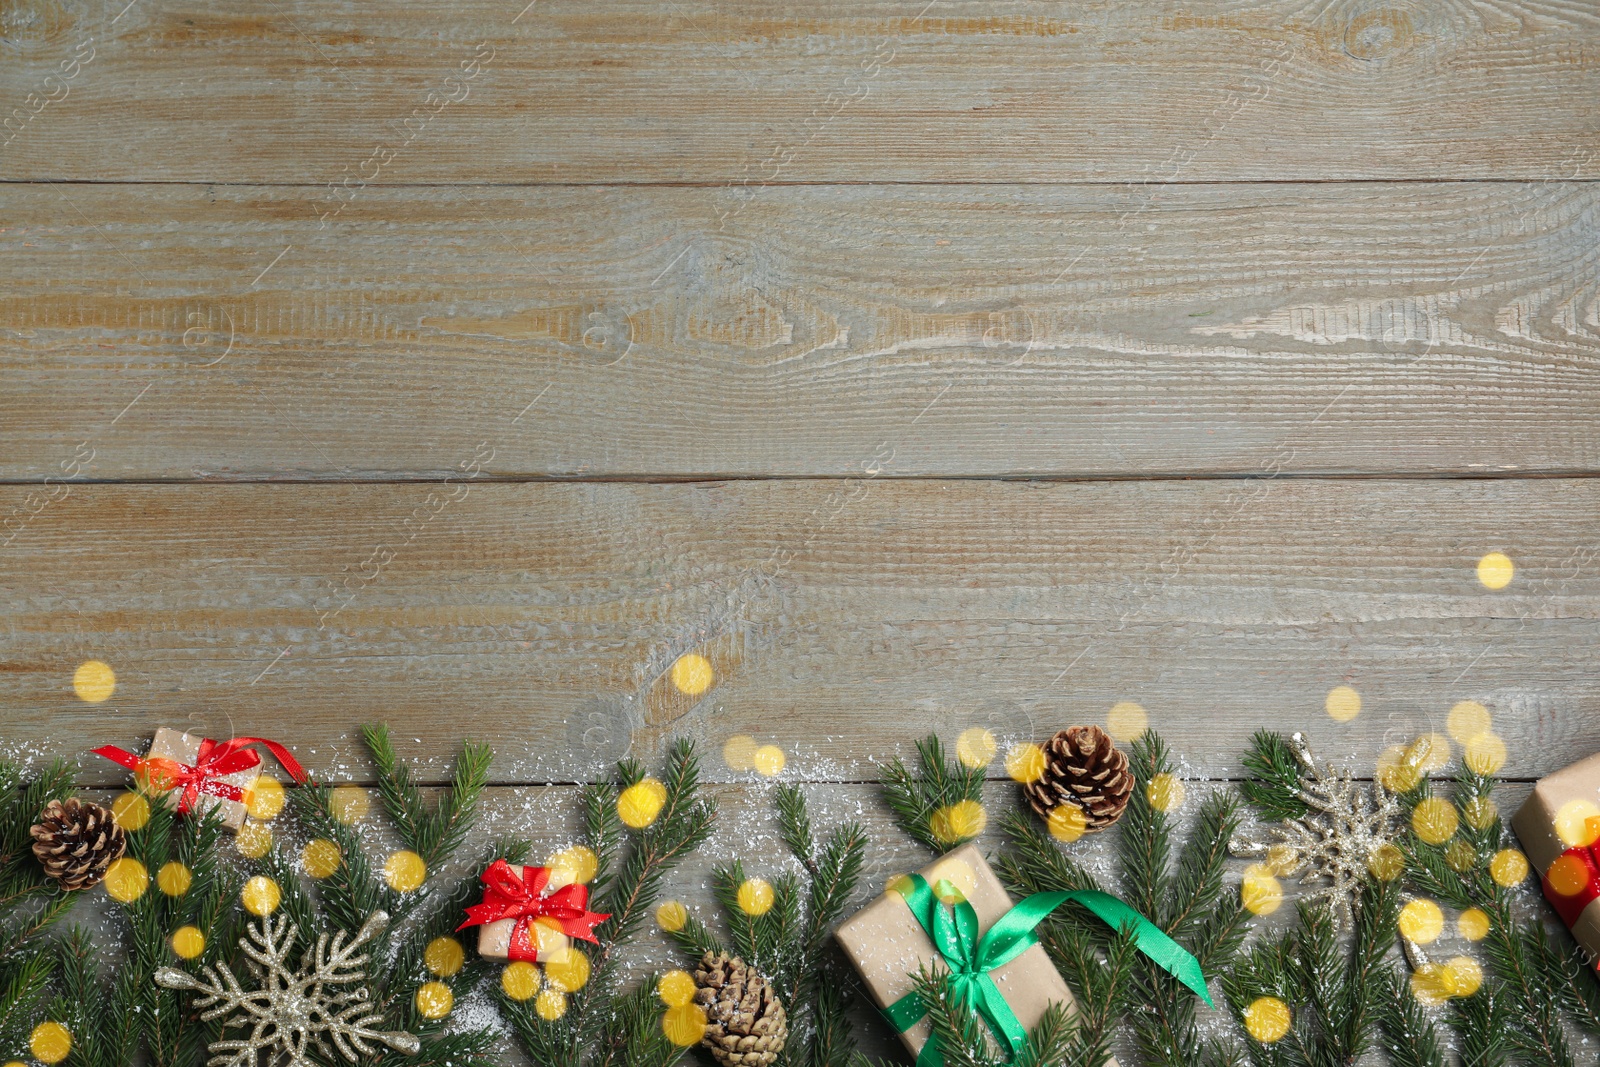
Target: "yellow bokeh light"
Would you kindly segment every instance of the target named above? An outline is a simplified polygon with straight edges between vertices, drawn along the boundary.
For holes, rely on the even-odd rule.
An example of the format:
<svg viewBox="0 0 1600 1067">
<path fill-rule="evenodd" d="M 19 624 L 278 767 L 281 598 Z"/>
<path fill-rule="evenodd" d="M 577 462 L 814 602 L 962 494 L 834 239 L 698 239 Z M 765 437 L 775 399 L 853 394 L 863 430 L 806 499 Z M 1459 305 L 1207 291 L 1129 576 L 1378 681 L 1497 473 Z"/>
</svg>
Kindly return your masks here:
<svg viewBox="0 0 1600 1067">
<path fill-rule="evenodd" d="M 449 986 L 439 981 L 430 981 L 419 986 L 415 994 L 415 1004 L 419 1015 L 426 1019 L 437 1020 L 446 1017 L 453 1007 L 453 994 Z"/>
<path fill-rule="evenodd" d="M 959 735 L 956 748 L 959 761 L 969 769 L 986 768 L 996 755 L 997 747 L 994 735 L 987 729 L 979 727 L 972 727 L 965 730 Z"/>
<path fill-rule="evenodd" d="M 1052 836 L 1059 840 L 1069 843 L 1076 841 L 1087 832 L 1087 819 L 1081 808 L 1071 803 L 1062 803 L 1051 810 L 1047 820 L 1047 826 Z"/>
<path fill-rule="evenodd" d="M 1453 754 L 1452 746 L 1449 738 L 1444 734 L 1436 732 L 1421 734 L 1409 747 L 1407 757 L 1423 773 L 1434 773 L 1442 771 L 1448 767 Z"/>
<path fill-rule="evenodd" d="M 692 1002 L 697 988 L 693 977 L 687 971 L 676 969 L 663 974 L 657 984 L 657 994 L 668 1007 L 679 1007 Z"/>
<path fill-rule="evenodd" d="M 1282 886 L 1278 878 L 1265 865 L 1253 864 L 1246 868 L 1241 885 L 1241 899 L 1243 906 L 1253 914 L 1259 916 L 1270 915 L 1281 906 L 1283 898 Z"/>
<path fill-rule="evenodd" d="M 1505 555 L 1497 551 L 1487 554 L 1480 559 L 1477 565 L 1478 580 L 1488 589 L 1497 590 L 1504 588 L 1514 578 L 1515 568 L 1513 562 Z"/>
<path fill-rule="evenodd" d="M 1368 868 L 1371 874 L 1380 881 L 1392 881 L 1401 875 L 1405 868 L 1405 856 L 1401 849 L 1391 843 L 1385 843 L 1372 850 L 1368 857 Z"/>
<path fill-rule="evenodd" d="M 753 737 L 743 734 L 738 734 L 728 738 L 723 747 L 723 758 L 728 767 L 735 771 L 748 771 L 754 768 L 754 760 L 757 744 Z"/>
<path fill-rule="evenodd" d="M 321 879 L 329 877 L 337 871 L 343 863 L 342 850 L 337 842 L 324 838 L 317 838 L 307 843 L 302 850 L 301 857 L 303 867 L 307 875 L 314 879 Z"/>
<path fill-rule="evenodd" d="M 275 881 L 268 877 L 258 875 L 247 880 L 241 891 L 241 903 L 251 914 L 261 917 L 268 915 L 275 911 L 281 902 L 281 889 Z"/>
<path fill-rule="evenodd" d="M 1498 812 L 1491 799 L 1485 796 L 1473 796 L 1461 806 L 1462 816 L 1470 827 L 1480 830 L 1488 830 L 1499 818 Z"/>
<path fill-rule="evenodd" d="M 1426 963 L 1417 968 L 1410 977 L 1410 986 L 1413 997 L 1421 1004 L 1431 1007 L 1442 1005 L 1448 997 L 1443 984 L 1442 968 L 1438 964 Z"/>
<path fill-rule="evenodd" d="M 1181 779 L 1167 772 L 1160 772 L 1152 778 L 1146 788 L 1147 799 L 1155 810 L 1166 813 L 1178 810 L 1184 802 L 1186 795 L 1185 787 Z"/>
<path fill-rule="evenodd" d="M 707 1027 L 707 1020 L 703 1009 L 698 1004 L 690 1003 L 668 1008 L 662 1015 L 662 1027 L 664 1035 L 676 1046 L 684 1048 L 690 1047 L 700 1042 L 704 1035 Z"/>
<path fill-rule="evenodd" d="M 1524 854 L 1514 849 L 1503 849 L 1495 854 L 1490 863 L 1490 873 L 1494 881 L 1503 888 L 1511 888 L 1526 879 L 1530 870 L 1528 862 Z"/>
<path fill-rule="evenodd" d="M 971 800 L 962 800 L 937 809 L 930 818 L 930 831 L 937 841 L 946 845 L 953 845 L 978 835 L 986 828 L 987 813 L 979 802 Z"/>
<path fill-rule="evenodd" d="M 359 786 L 346 784 L 335 787 L 329 795 L 329 809 L 336 820 L 346 825 L 354 825 L 366 817 L 370 810 L 370 798 L 366 790 Z"/>
<path fill-rule="evenodd" d="M 170 939 L 170 944 L 175 954 L 184 960 L 193 960 L 203 953 L 205 946 L 205 938 L 203 933 L 197 926 L 185 925 L 174 931 Z"/>
<path fill-rule="evenodd" d="M 570 946 L 571 941 L 560 925 L 560 921 L 550 916 L 541 916 L 534 919 L 529 929 L 538 959 L 548 961 Z"/>
<path fill-rule="evenodd" d="M 1338 722 L 1348 722 L 1357 717 L 1361 709 L 1361 698 L 1355 689 L 1347 686 L 1339 686 L 1330 690 L 1325 699 L 1325 710 L 1329 717 Z"/>
<path fill-rule="evenodd" d="M 659 927 L 666 932 L 676 932 L 682 930 L 688 921 L 688 914 L 685 905 L 678 901 L 674 900 L 665 902 L 658 907 L 656 913 L 656 920 Z"/>
<path fill-rule="evenodd" d="M 74 692 L 82 700 L 89 703 L 101 703 L 109 699 L 114 693 L 116 682 L 115 672 L 108 664 L 98 660 L 89 660 L 79 665 L 74 672 L 73 683 Z"/>
<path fill-rule="evenodd" d="M 1447 717 L 1447 731 L 1456 741 L 1464 745 L 1480 734 L 1491 729 L 1492 721 L 1489 711 L 1483 704 L 1475 701 L 1461 701 L 1452 706 Z"/>
<path fill-rule="evenodd" d="M 535 1012 L 546 1021 L 554 1021 L 561 1018 L 567 1010 L 567 999 L 566 994 L 548 985 L 539 991 L 535 999 Z"/>
<path fill-rule="evenodd" d="M 752 761 L 755 769 L 759 774 L 769 777 L 779 774 L 784 768 L 786 764 L 786 755 L 780 747 L 774 744 L 768 744 L 760 747 L 755 751 Z"/>
<path fill-rule="evenodd" d="M 1427 898 L 1418 898 L 1407 902 L 1401 910 L 1398 921 L 1399 932 L 1408 940 L 1416 944 L 1430 944 L 1443 933 L 1444 924 L 1443 914 L 1437 903 Z"/>
<path fill-rule="evenodd" d="M 1293 847 L 1285 843 L 1278 843 L 1270 846 L 1266 854 L 1266 866 L 1269 872 L 1281 878 L 1289 876 L 1299 869 L 1303 862 L 1300 853 Z"/>
<path fill-rule="evenodd" d="M 573 947 L 567 947 L 555 953 L 545 964 L 545 978 L 548 985 L 554 989 L 566 993 L 573 993 L 582 989 L 589 979 L 591 971 L 590 961 L 582 951 Z"/>
<path fill-rule="evenodd" d="M 774 902 L 774 891 L 772 885 L 764 879 L 750 878 L 744 881 L 737 890 L 736 896 L 738 907 L 748 915 L 759 916 L 770 910 Z"/>
<path fill-rule="evenodd" d="M 1012 779 L 1024 784 L 1035 782 L 1043 775 L 1046 764 L 1046 758 L 1042 749 L 1034 744 L 1026 742 L 1014 746 L 1009 750 L 1005 759 L 1005 770 Z"/>
<path fill-rule="evenodd" d="M 707 691 L 714 683 L 714 674 L 711 663 L 703 656 L 693 653 L 689 653 L 678 658 L 671 667 L 670 675 L 672 683 L 676 689 L 689 696 L 698 696 Z"/>
<path fill-rule="evenodd" d="M 1464 873 L 1471 870 L 1477 861 L 1477 853 L 1475 848 L 1465 840 L 1459 838 L 1451 842 L 1446 850 L 1445 859 L 1446 865 L 1458 873 Z"/>
<path fill-rule="evenodd" d="M 1130 742 L 1137 740 L 1148 729 L 1148 714 L 1140 704 L 1125 701 L 1116 703 L 1108 712 L 1107 721 L 1107 731 L 1116 741 Z"/>
<path fill-rule="evenodd" d="M 905 874 L 895 874 L 886 881 L 885 894 L 898 894 L 908 900 L 914 888 L 914 884 L 910 876 Z"/>
<path fill-rule="evenodd" d="M 1428 797 L 1420 801 L 1413 810 L 1411 818 L 1412 829 L 1419 839 L 1431 845 L 1440 845 L 1447 841 L 1456 833 L 1458 826 L 1458 814 L 1455 808 L 1449 801 L 1439 797 Z"/>
<path fill-rule="evenodd" d="M 132 857 L 124 856 L 111 863 L 107 869 L 103 883 L 109 896 L 121 903 L 131 903 L 139 899 L 146 891 L 149 881 L 148 871 L 144 864 Z"/>
<path fill-rule="evenodd" d="M 46 1021 L 35 1026 L 31 1032 L 29 1042 L 30 1051 L 36 1060 L 48 1065 L 56 1064 L 66 1059 L 72 1048 L 71 1034 L 64 1025 L 53 1021 Z"/>
<path fill-rule="evenodd" d="M 1478 775 L 1489 776 L 1498 773 L 1505 764 L 1508 753 L 1504 740 L 1492 732 L 1484 732 L 1472 738 L 1464 746 L 1463 760 L 1469 769 Z"/>
<path fill-rule="evenodd" d="M 1573 855 L 1562 855 L 1555 860 L 1547 870 L 1546 875 L 1551 889 L 1559 895 L 1569 897 L 1576 896 L 1581 893 L 1588 887 L 1590 880 L 1590 872 L 1588 867 Z"/>
<path fill-rule="evenodd" d="M 398 893 L 408 893 L 420 888 L 427 876 L 426 863 L 420 855 L 410 850 L 400 850 L 393 853 L 386 859 L 383 870 L 385 880 L 391 889 Z"/>
<path fill-rule="evenodd" d="M 455 938 L 448 936 L 440 936 L 429 942 L 424 951 L 424 963 L 429 972 L 437 977 L 446 978 L 453 976 L 460 971 L 465 961 L 464 947 Z"/>
<path fill-rule="evenodd" d="M 1409 748 L 1396 745 L 1387 748 L 1380 755 L 1377 762 L 1376 777 L 1383 788 L 1393 793 L 1407 793 L 1421 783 L 1422 775 Z"/>
<path fill-rule="evenodd" d="M 1474 996 L 1482 986 L 1483 976 L 1482 966 L 1475 960 L 1466 956 L 1455 956 L 1440 969 L 1440 983 L 1447 996 L 1460 998 Z"/>
<path fill-rule="evenodd" d="M 247 819 L 237 832 L 234 843 L 237 851 L 248 859 L 261 859 L 272 849 L 273 837 L 272 830 L 268 824 Z"/>
<path fill-rule="evenodd" d="M 117 797 L 112 804 L 113 821 L 125 831 L 130 833 L 139 831 L 147 824 L 150 816 L 150 808 L 148 800 L 141 794 L 134 792 L 125 792 Z"/>
<path fill-rule="evenodd" d="M 247 813 L 253 818 L 264 821 L 272 820 L 280 814 L 284 806 L 286 797 L 282 784 L 272 776 L 263 774 L 258 776 L 247 791 L 245 801 Z"/>
<path fill-rule="evenodd" d="M 643 829 L 654 823 L 664 806 L 667 794 L 665 786 L 657 780 L 647 777 L 623 790 L 617 801 L 618 814 L 625 825 L 635 829 Z"/>
<path fill-rule="evenodd" d="M 501 988 L 510 999 L 517 1001 L 526 1001 L 537 994 L 542 983 L 541 971 L 530 962 L 518 960 L 509 964 L 503 969 L 501 977 Z"/>
<path fill-rule="evenodd" d="M 1256 998 L 1245 1010 L 1245 1027 L 1250 1036 L 1258 1042 L 1268 1044 L 1281 1040 L 1289 1031 L 1292 1020 L 1289 1006 L 1279 998 L 1268 996 Z"/>
<path fill-rule="evenodd" d="M 1457 920 L 1457 929 L 1461 936 L 1468 941 L 1478 941 L 1486 937 L 1490 930 L 1490 921 L 1487 913 L 1477 908 L 1470 908 L 1461 913 Z"/>
<path fill-rule="evenodd" d="M 164 894 L 170 897 L 179 897 L 187 893 L 193 882 L 193 872 L 189 867 L 178 861 L 169 861 L 160 868 L 156 877 L 157 887 Z"/>
<path fill-rule="evenodd" d="M 552 891 L 571 884 L 586 884 L 594 878 L 598 870 L 598 857 L 591 849 L 582 845 L 574 845 L 551 856 L 546 865 L 550 870 L 550 876 L 546 891 Z"/>
<path fill-rule="evenodd" d="M 1570 848 L 1591 846 L 1600 836 L 1600 807 L 1585 799 L 1572 799 L 1561 805 L 1554 818 L 1554 830 L 1563 843 Z"/>
</svg>

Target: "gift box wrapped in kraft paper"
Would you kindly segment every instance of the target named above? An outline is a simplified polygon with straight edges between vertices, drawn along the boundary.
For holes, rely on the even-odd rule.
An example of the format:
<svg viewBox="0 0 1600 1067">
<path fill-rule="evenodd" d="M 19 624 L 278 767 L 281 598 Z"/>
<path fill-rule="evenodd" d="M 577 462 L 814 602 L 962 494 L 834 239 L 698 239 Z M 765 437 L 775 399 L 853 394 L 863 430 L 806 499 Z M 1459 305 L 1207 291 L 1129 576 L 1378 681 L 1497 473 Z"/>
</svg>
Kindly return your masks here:
<svg viewBox="0 0 1600 1067">
<path fill-rule="evenodd" d="M 974 844 L 966 845 L 946 855 L 916 875 L 896 879 L 889 891 L 840 926 L 836 936 L 870 993 L 922 1067 L 943 1062 L 913 991 L 918 969 L 943 970 L 950 989 L 976 1011 L 998 1042 L 1014 1054 L 1053 1002 L 1074 1007 L 1072 994 L 1033 934 L 1034 927 L 1059 905 L 1075 900 L 1114 928 L 1133 927 L 1140 950 L 1211 1004 L 1198 961 L 1132 908 L 1109 894 L 1085 891 L 1036 894 L 1015 905 Z"/>
<path fill-rule="evenodd" d="M 169 728 L 157 729 L 147 754 L 141 757 L 115 746 L 102 746 L 92 752 L 134 771 L 142 789 L 163 795 L 168 806 L 182 814 L 217 811 L 223 826 L 237 832 L 244 822 L 258 778 L 275 786 L 273 814 L 282 806 L 283 792 L 274 779 L 262 779 L 260 768 L 263 759 L 253 746 L 265 748 L 297 783 L 307 781 L 307 773 L 285 747 L 267 739 L 254 737 L 235 737 L 221 742 Z M 255 798 L 258 811 L 267 806 L 259 795 Z"/>
<path fill-rule="evenodd" d="M 571 872 L 549 868 L 510 864 L 504 858 L 495 860 L 480 876 L 485 888 L 482 902 L 467 909 L 467 918 L 457 930 L 479 926 L 478 953 L 485 958 L 545 962 L 559 958 L 569 948 L 571 938 L 596 943 L 594 927 L 610 916 L 588 911 L 588 886 L 572 881 Z"/>
<path fill-rule="evenodd" d="M 1595 755 L 1539 780 L 1532 793 L 1513 818 L 1512 825 L 1534 870 L 1541 876 L 1543 892 L 1592 961 L 1600 960 L 1600 867 L 1600 755 Z"/>
</svg>

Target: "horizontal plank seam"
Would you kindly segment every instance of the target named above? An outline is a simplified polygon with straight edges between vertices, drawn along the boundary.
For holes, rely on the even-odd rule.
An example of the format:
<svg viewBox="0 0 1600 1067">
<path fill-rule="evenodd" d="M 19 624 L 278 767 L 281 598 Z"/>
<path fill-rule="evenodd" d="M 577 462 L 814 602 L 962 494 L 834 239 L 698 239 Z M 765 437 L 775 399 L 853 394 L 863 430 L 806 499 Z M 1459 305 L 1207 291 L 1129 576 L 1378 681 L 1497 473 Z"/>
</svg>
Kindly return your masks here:
<svg viewBox="0 0 1600 1067">
<path fill-rule="evenodd" d="M 836 180 L 782 180 L 759 183 L 761 188 L 889 187 L 1108 188 L 1135 186 L 1159 186 L 1270 187 L 1292 185 L 1421 185 L 1488 184 L 1493 185 L 1564 184 L 1585 185 L 1600 182 L 1600 176 L 1557 178 L 1545 176 L 1507 177 L 1432 177 L 1331 178 L 1299 177 L 1258 179 L 1060 180 L 1017 181 L 1013 180 L 884 180 L 862 181 Z M 390 189 L 427 188 L 653 188 L 724 189 L 741 185 L 737 180 L 595 181 L 402 182 L 385 180 L 380 187 Z M 254 181 L 173 179 L 0 178 L 0 185 L 157 186 L 323 189 L 327 181 Z"/>
<path fill-rule="evenodd" d="M 1600 469 L 1556 469 L 1503 471 L 1409 471 L 1291 472 L 1265 473 L 1260 471 L 1216 472 L 1175 470 L 1132 474 L 1101 473 L 1061 474 L 972 474 L 946 473 L 882 475 L 844 474 L 732 473 L 567 475 L 482 475 L 472 478 L 472 484 L 607 484 L 690 485 L 732 482 L 833 482 L 865 480 L 907 482 L 1144 483 L 1171 481 L 1256 481 L 1260 480 L 1342 482 L 1519 481 L 1585 479 L 1600 477 Z M 336 474 L 310 476 L 265 474 L 197 478 L 157 477 L 86 479 L 66 479 L 45 475 L 35 478 L 0 477 L 0 487 L 23 487 L 50 484 L 126 486 L 162 486 L 343 485 L 434 485 L 449 479 L 460 482 L 459 472 L 444 470 L 428 473 L 348 476 Z"/>
</svg>

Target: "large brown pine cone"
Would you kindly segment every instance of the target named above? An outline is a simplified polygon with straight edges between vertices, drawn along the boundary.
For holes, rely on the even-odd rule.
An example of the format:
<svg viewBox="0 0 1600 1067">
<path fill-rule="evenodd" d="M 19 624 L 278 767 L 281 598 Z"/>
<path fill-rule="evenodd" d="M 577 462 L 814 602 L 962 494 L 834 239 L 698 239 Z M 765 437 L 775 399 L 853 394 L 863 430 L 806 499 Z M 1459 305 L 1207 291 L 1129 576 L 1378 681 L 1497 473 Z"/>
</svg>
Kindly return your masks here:
<svg viewBox="0 0 1600 1067">
<path fill-rule="evenodd" d="M 114 823 L 112 811 L 99 805 L 70 798 L 64 801 L 53 801 L 44 809 L 39 822 L 29 829 L 33 839 L 32 850 L 48 875 L 58 881 L 63 889 L 76 890 L 91 887 L 102 881 L 110 864 L 124 855 L 127 843 L 125 831 Z"/>
<path fill-rule="evenodd" d="M 1072 803 L 1084 812 L 1087 833 L 1106 828 L 1121 817 L 1128 803 L 1134 782 L 1126 753 L 1116 749 L 1110 736 L 1097 725 L 1070 727 L 1055 734 L 1043 747 L 1045 766 L 1042 777 L 1023 786 L 1026 799 L 1035 812 L 1045 819 L 1062 804 Z"/>
<path fill-rule="evenodd" d="M 788 1033 L 785 1009 L 769 983 L 738 957 L 707 953 L 695 971 L 697 989 L 695 999 L 705 1010 L 707 1026 L 702 1042 L 722 1067 L 769 1067 L 783 1050 Z"/>
</svg>

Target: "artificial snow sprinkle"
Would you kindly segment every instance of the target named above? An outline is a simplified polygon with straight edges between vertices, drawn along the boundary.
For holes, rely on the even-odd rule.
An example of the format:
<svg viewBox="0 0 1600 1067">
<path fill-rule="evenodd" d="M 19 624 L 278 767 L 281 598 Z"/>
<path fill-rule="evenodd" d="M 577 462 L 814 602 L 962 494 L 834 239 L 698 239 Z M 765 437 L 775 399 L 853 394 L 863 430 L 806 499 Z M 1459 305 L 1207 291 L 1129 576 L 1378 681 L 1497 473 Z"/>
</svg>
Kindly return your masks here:
<svg viewBox="0 0 1600 1067">
<path fill-rule="evenodd" d="M 1302 885 L 1325 879 L 1329 883 L 1306 896 L 1323 900 L 1331 906 L 1337 920 L 1347 924 L 1351 918 L 1351 905 L 1375 858 L 1386 855 L 1385 848 L 1392 845 L 1401 808 L 1395 798 L 1376 783 L 1368 785 L 1354 781 L 1347 772 L 1337 772 L 1316 764 L 1301 733 L 1291 735 L 1291 746 L 1303 769 L 1302 783 L 1296 795 L 1310 809 L 1305 816 L 1285 820 L 1271 828 L 1272 840 L 1265 842 L 1236 839 L 1229 844 L 1229 851 L 1236 856 L 1264 856 L 1276 848 L 1275 856 L 1285 859 L 1276 872 L 1286 877 L 1303 868 Z"/>
<path fill-rule="evenodd" d="M 374 1041 L 410 1056 L 420 1050 L 420 1043 L 412 1033 L 371 1029 L 384 1018 L 374 1009 L 365 981 L 366 955 L 356 951 L 388 926 L 388 914 L 376 911 L 348 944 L 342 931 L 331 939 L 325 933 L 302 956 L 297 969 L 287 963 L 299 931 L 293 922 L 266 915 L 248 928 L 238 946 L 250 962 L 257 988 L 246 990 L 225 964 L 206 965 L 201 978 L 173 968 L 158 968 L 153 979 L 165 988 L 199 991 L 203 995 L 195 1001 L 204 1022 L 224 1017 L 223 1029 L 244 1028 L 250 1032 L 245 1038 L 219 1040 L 208 1045 L 210 1067 L 254 1067 L 262 1051 L 275 1063 L 284 1055 L 283 1067 L 315 1067 L 314 1051 L 327 1055 L 336 1049 L 348 1062 L 375 1056 Z"/>
</svg>

